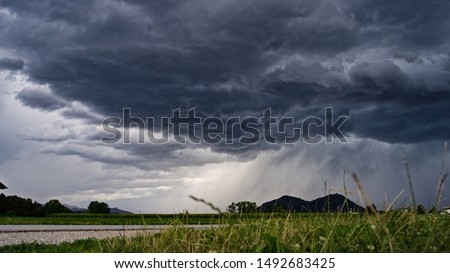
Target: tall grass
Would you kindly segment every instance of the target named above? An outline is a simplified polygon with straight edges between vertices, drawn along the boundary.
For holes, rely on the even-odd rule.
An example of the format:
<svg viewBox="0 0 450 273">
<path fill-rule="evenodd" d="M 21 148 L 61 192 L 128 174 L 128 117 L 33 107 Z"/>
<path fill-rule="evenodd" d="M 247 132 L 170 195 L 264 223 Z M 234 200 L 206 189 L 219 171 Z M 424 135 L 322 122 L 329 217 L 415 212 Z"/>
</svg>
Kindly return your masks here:
<svg viewBox="0 0 450 273">
<path fill-rule="evenodd" d="M 406 175 L 410 192 L 410 197 L 412 208 L 416 209 L 415 208 L 417 207 L 416 202 L 415 196 L 414 189 L 410 172 L 408 161 L 406 156 L 406 152 L 403 150 L 402 149 L 403 157 L 403 162 Z"/>
<path fill-rule="evenodd" d="M 97 245 L 85 240 L 51 247 L 37 244 L 4 247 L 0 247 L 0 252 L 143 252 L 166 252 L 170 253 L 217 252 L 237 253 L 242 252 L 356 252 L 450 252 L 450 232 L 450 216 L 436 214 L 418 215 L 408 210 L 387 213 L 376 216 L 372 214 L 356 213 L 278 214 L 261 214 L 248 217 L 242 214 L 240 219 L 229 220 L 229 215 L 221 214 L 221 226 L 202 229 L 196 229 L 186 226 L 181 218 L 176 221 L 167 229 L 156 234 L 143 232 L 137 236 L 124 236 L 97 241 Z"/>
<path fill-rule="evenodd" d="M 445 163 L 445 161 L 448 149 L 448 144 L 446 141 L 444 144 L 444 149 L 441 162 L 440 174 L 439 177 L 437 190 L 436 197 L 435 209 L 438 211 L 440 209 L 440 205 L 441 197 L 444 187 L 444 183 L 448 174 L 449 173 L 444 173 Z"/>
<path fill-rule="evenodd" d="M 442 156 L 438 181 L 436 193 L 435 205 L 434 206 L 434 211 L 438 212 L 441 207 L 440 202 L 441 204 L 442 193 L 444 189 L 444 183 L 448 175 L 445 171 L 445 160 L 447 155 L 448 147 L 448 143 L 444 141 L 444 146 Z M 409 166 L 405 150 L 402 149 L 403 158 L 403 162 L 406 176 L 410 192 L 410 196 L 411 206 L 414 210 L 418 208 L 417 205 L 415 196 L 414 189 Z"/>
</svg>

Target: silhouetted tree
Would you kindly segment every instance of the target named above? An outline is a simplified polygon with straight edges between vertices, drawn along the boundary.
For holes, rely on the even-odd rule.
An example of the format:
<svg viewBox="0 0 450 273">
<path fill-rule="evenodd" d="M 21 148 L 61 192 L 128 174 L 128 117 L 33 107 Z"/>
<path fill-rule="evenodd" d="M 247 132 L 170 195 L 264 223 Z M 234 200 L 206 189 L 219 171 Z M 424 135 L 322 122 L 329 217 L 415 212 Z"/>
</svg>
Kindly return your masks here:
<svg viewBox="0 0 450 273">
<path fill-rule="evenodd" d="M 227 208 L 226 211 L 230 213 L 253 213 L 257 212 L 257 207 L 255 202 L 246 201 L 242 201 L 237 203 L 232 202 Z"/>
<path fill-rule="evenodd" d="M 68 208 L 61 204 L 60 201 L 54 199 L 49 201 L 44 205 L 44 211 L 46 215 L 50 215 L 54 213 L 72 213 L 72 211 Z"/>
<path fill-rule="evenodd" d="M 87 213 L 104 214 L 109 214 L 110 210 L 109 205 L 103 202 L 93 201 L 89 204 Z"/>
<path fill-rule="evenodd" d="M 237 208 L 236 203 L 232 202 L 226 209 L 226 212 L 231 213 L 237 213 Z"/>
<path fill-rule="evenodd" d="M 5 196 L 4 194 L 0 194 L 0 215 L 21 216 L 43 216 L 43 210 L 42 205 L 29 199 L 22 198 L 17 196 Z"/>
<path fill-rule="evenodd" d="M 42 205 L 39 203 L 35 201 L 33 204 L 33 208 L 32 215 L 33 216 L 41 217 L 45 215 L 44 209 Z"/>
</svg>

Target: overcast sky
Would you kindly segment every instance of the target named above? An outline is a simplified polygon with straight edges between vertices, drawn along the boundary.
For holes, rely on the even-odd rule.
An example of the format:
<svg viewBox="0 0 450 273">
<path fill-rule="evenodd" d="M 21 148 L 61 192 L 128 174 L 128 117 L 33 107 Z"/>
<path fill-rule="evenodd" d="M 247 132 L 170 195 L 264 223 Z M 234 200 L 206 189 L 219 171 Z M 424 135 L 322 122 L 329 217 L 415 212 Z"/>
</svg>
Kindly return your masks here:
<svg viewBox="0 0 450 273">
<path fill-rule="evenodd" d="M 381 208 L 385 199 L 390 203 L 400 192 L 399 203 L 409 203 L 409 191 L 402 160 L 402 149 L 408 158 L 417 201 L 427 206 L 434 204 L 444 144 L 450 137 L 450 3 L 445 0 L 361 0 L 357 1 L 327 0 L 244 0 L 151 0 L 86 0 L 74 1 L 52 0 L 0 0 L 0 180 L 9 187 L 4 194 L 28 197 L 43 203 L 54 198 L 68 204 L 86 207 L 92 199 L 135 212 L 209 212 L 204 205 L 189 199 L 189 195 L 207 199 L 223 209 L 233 201 L 250 200 L 260 204 L 287 194 L 309 200 L 324 195 L 324 180 L 330 192 L 342 192 L 344 177 L 352 200 L 359 202 L 351 173 L 356 173 L 373 201 Z M 349 143 L 332 142 L 312 145 L 302 142 L 288 145 L 260 143 L 252 145 L 198 144 L 105 144 L 100 142 L 103 133 L 101 123 L 107 116 L 122 116 L 122 108 L 130 108 L 133 115 L 144 118 L 169 116 L 175 109 L 195 109 L 201 116 L 232 117 L 259 116 L 269 107 L 276 117 L 292 116 L 297 120 L 322 113 L 326 107 L 333 107 L 335 114 L 349 116 L 343 128 Z M 450 205 L 450 185 L 443 192 L 443 205 Z"/>
</svg>

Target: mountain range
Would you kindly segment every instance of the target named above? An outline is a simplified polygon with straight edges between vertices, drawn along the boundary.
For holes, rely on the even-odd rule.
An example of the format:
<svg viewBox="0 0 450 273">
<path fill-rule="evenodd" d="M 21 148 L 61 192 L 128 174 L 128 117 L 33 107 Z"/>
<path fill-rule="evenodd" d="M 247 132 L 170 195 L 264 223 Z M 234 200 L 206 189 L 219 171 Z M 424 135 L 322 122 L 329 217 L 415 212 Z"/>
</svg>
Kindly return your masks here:
<svg viewBox="0 0 450 273">
<path fill-rule="evenodd" d="M 260 207 L 261 212 L 276 212 L 280 211 L 297 212 L 345 212 L 350 211 L 359 212 L 363 212 L 364 208 L 358 205 L 347 198 L 339 194 L 332 194 L 322 197 L 318 198 L 311 201 L 307 201 L 300 198 L 285 195 L 277 199 L 264 203 Z"/>
<path fill-rule="evenodd" d="M 81 208 L 79 207 L 66 204 L 63 204 L 64 206 L 68 208 L 74 213 L 86 213 L 87 211 L 87 209 L 85 208 Z M 128 211 L 122 210 L 116 207 L 112 208 L 110 208 L 110 214 L 133 214 L 133 213 Z"/>
</svg>

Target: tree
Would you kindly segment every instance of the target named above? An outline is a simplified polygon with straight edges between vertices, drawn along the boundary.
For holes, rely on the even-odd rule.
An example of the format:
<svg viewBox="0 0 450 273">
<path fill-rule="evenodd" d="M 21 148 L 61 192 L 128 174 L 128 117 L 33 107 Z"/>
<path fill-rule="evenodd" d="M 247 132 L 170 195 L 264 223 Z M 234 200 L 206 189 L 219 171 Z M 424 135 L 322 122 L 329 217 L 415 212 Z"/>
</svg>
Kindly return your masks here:
<svg viewBox="0 0 450 273">
<path fill-rule="evenodd" d="M 4 194 L 0 194 L 0 215 L 19 216 L 42 216 L 43 212 L 42 205 L 29 199 L 22 198 L 17 196 L 5 196 Z"/>
<path fill-rule="evenodd" d="M 233 203 L 229 205 L 226 210 L 229 213 L 253 213 L 257 212 L 257 207 L 255 202 L 246 201 L 242 201 L 237 203 L 231 202 Z"/>
<path fill-rule="evenodd" d="M 33 208 L 32 215 L 35 216 L 41 217 L 45 216 L 45 214 L 43 206 L 39 203 L 35 201 L 33 203 Z"/>
<path fill-rule="evenodd" d="M 236 203 L 233 202 L 227 207 L 226 212 L 231 213 L 237 213 L 237 207 Z"/>
<path fill-rule="evenodd" d="M 93 201 L 89 204 L 87 213 L 104 214 L 108 214 L 110 213 L 110 209 L 108 204 L 107 204 L 103 202 Z"/>
<path fill-rule="evenodd" d="M 68 208 L 61 204 L 59 200 L 54 199 L 49 201 L 44 205 L 44 208 L 45 214 L 50 215 L 54 213 L 72 213 L 72 211 Z"/>
</svg>

